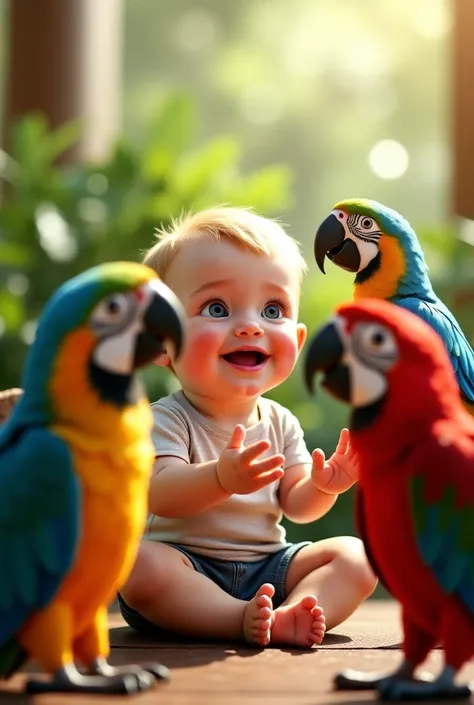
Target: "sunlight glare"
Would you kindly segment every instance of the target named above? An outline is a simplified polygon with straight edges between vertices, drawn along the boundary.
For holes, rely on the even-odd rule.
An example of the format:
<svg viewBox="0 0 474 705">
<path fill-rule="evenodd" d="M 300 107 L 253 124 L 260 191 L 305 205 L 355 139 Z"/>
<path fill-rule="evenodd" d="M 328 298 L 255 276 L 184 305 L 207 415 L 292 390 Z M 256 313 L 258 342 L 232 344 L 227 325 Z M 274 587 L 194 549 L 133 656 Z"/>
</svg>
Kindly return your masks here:
<svg viewBox="0 0 474 705">
<path fill-rule="evenodd" d="M 369 155 L 369 165 L 375 175 L 382 179 L 389 180 L 397 179 L 404 175 L 408 168 L 409 162 L 409 156 L 407 150 L 400 142 L 390 139 L 386 139 L 378 142 L 371 148 Z"/>
</svg>

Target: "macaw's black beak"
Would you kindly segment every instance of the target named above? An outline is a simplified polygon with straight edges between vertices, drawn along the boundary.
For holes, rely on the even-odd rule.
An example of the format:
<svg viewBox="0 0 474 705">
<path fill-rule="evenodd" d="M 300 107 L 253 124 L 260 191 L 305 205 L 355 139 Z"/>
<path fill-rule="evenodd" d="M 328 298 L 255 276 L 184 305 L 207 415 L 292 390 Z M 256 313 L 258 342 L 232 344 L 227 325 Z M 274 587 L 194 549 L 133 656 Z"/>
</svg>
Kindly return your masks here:
<svg viewBox="0 0 474 705">
<path fill-rule="evenodd" d="M 135 352 L 134 367 L 138 368 L 150 363 L 165 351 L 165 341 L 173 345 L 175 357 L 179 356 L 183 346 L 184 334 L 184 314 L 181 304 L 173 292 L 162 282 L 156 279 L 153 283 L 154 292 L 145 314 L 144 319 L 145 330 L 138 335 Z"/>
<path fill-rule="evenodd" d="M 358 272 L 360 265 L 360 254 L 356 244 L 352 239 L 345 239 L 345 231 L 343 225 L 334 214 L 330 214 L 321 224 L 316 232 L 314 244 L 314 253 L 317 264 L 320 270 L 325 274 L 324 265 L 324 261 L 326 256 L 338 266 L 343 269 L 353 272 Z"/>
<path fill-rule="evenodd" d="M 336 326 L 332 323 L 328 323 L 315 334 L 311 341 L 305 356 L 304 371 L 306 384 L 309 391 L 313 392 L 313 378 L 317 372 L 323 373 L 322 386 L 326 389 L 335 397 L 346 402 L 350 402 L 350 382 L 349 369 L 342 361 L 344 347 Z"/>
</svg>

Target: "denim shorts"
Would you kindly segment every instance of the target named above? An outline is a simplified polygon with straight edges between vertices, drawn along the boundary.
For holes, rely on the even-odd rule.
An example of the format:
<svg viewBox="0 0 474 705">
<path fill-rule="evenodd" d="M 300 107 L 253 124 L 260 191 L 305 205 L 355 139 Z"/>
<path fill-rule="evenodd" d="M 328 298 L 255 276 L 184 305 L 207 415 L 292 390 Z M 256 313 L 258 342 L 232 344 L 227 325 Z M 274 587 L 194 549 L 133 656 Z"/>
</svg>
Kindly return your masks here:
<svg viewBox="0 0 474 705">
<path fill-rule="evenodd" d="M 188 549 L 176 544 L 167 544 L 183 553 L 191 562 L 195 570 L 207 577 L 229 594 L 238 599 L 248 601 L 252 598 L 263 583 L 271 583 L 275 588 L 275 594 L 273 598 L 273 604 L 276 609 L 286 599 L 285 588 L 285 581 L 287 570 L 291 560 L 297 552 L 312 542 L 301 542 L 288 545 L 276 552 L 256 562 L 237 562 L 212 558 L 192 552 Z M 152 636 L 158 632 L 165 632 L 161 628 L 154 624 L 128 605 L 119 594 L 118 601 L 122 615 L 129 626 L 138 631 Z"/>
</svg>

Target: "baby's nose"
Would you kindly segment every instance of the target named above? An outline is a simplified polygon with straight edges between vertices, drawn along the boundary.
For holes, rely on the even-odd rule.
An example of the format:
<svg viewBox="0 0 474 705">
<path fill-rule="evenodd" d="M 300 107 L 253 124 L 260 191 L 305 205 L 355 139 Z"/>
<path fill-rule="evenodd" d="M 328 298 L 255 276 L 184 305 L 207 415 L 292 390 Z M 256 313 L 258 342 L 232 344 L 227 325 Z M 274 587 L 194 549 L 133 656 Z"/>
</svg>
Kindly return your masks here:
<svg viewBox="0 0 474 705">
<path fill-rule="evenodd" d="M 235 335 L 239 337 L 258 337 L 262 336 L 264 331 L 260 324 L 256 321 L 246 321 L 238 324 L 235 329 Z"/>
</svg>

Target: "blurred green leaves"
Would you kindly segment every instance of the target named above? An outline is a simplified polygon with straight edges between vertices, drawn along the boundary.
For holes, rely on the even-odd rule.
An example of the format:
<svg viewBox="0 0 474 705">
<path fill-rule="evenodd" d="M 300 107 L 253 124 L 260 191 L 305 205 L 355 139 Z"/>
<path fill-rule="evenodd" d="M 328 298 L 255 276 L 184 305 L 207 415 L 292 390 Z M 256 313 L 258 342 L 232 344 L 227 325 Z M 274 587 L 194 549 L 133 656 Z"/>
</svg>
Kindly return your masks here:
<svg viewBox="0 0 474 705">
<path fill-rule="evenodd" d="M 249 206 L 264 214 L 278 215 L 290 204 L 291 174 L 285 165 L 270 165 L 247 175 L 241 166 L 243 148 L 233 135 L 219 135 L 196 147 L 197 118 L 195 105 L 188 95 L 175 93 L 162 101 L 137 141 L 121 137 L 114 145 L 108 158 L 100 163 L 65 165 L 58 160 L 81 135 L 81 124 L 66 124 L 52 131 L 42 115 L 31 114 L 13 126 L 10 155 L 0 151 L 0 177 L 3 193 L 0 212 L 0 343 L 3 353 L 0 365 L 0 388 L 19 385 L 24 358 L 34 325 L 47 299 L 62 282 L 96 263 L 119 259 L 140 260 L 143 252 L 153 244 L 155 228 L 166 225 L 184 211 L 225 203 Z M 151 396 L 164 393 L 164 378 L 159 375 L 147 375 L 147 382 Z"/>
</svg>

